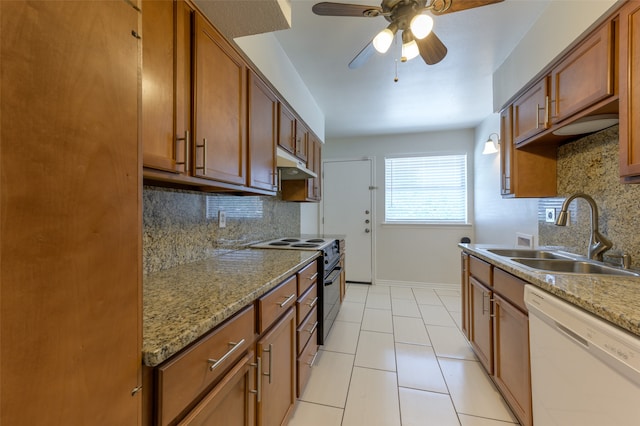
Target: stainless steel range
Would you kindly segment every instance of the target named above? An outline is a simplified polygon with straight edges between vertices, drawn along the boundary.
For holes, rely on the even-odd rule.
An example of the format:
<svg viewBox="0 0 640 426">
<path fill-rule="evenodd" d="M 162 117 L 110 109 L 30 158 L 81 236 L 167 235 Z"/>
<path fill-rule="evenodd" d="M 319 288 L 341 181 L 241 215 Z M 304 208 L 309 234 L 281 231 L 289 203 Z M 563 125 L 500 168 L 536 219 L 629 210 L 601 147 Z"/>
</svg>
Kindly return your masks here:
<svg viewBox="0 0 640 426">
<path fill-rule="evenodd" d="M 340 257 L 339 244 L 336 239 L 317 237 L 284 237 L 251 245 L 252 248 L 280 249 L 301 250 L 317 250 L 321 251 L 320 270 L 318 284 L 318 297 L 320 301 L 318 305 L 318 316 L 324 320 L 319 323 L 318 344 L 324 344 L 326 338 L 337 316 L 339 309 L 340 281 L 341 268 L 339 264 Z"/>
</svg>

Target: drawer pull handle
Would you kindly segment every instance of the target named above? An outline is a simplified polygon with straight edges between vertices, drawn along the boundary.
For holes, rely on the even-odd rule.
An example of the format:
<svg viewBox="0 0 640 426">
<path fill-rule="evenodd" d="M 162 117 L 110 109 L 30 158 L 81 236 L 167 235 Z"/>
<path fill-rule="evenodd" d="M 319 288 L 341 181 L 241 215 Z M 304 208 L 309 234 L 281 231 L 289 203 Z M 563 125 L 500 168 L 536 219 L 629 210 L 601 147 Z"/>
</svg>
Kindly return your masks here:
<svg viewBox="0 0 640 426">
<path fill-rule="evenodd" d="M 256 398 L 258 403 L 261 402 L 261 391 L 262 387 L 260 378 L 257 381 L 257 389 L 255 390 L 249 390 L 250 393 L 252 393 L 256 394 Z M 260 372 L 262 368 L 262 362 L 260 357 L 257 357 L 257 362 L 249 365 L 253 367 L 257 368 L 257 371 Z"/>
<path fill-rule="evenodd" d="M 177 142 L 182 141 L 184 141 L 184 161 L 182 162 L 177 162 L 174 164 L 179 165 L 184 165 L 185 171 L 186 173 L 188 168 L 189 160 L 189 156 L 190 142 L 189 131 L 185 129 L 184 135 L 185 133 L 185 136 L 176 138 L 176 151 L 177 149 Z"/>
<path fill-rule="evenodd" d="M 317 303 L 319 299 L 318 298 L 317 296 L 308 304 L 309 308 L 313 308 Z"/>
<path fill-rule="evenodd" d="M 278 305 L 281 307 L 284 307 L 286 305 L 297 296 L 296 295 L 295 293 L 287 297 L 285 301 Z"/>
<path fill-rule="evenodd" d="M 317 271 L 316 273 L 309 277 L 308 278 L 309 281 L 313 281 L 316 280 L 316 279 L 318 275 Z"/>
<path fill-rule="evenodd" d="M 312 335 L 316 329 L 318 325 L 318 321 L 316 321 L 313 325 L 311 329 L 309 330 L 309 334 L 311 334 Z"/>
<path fill-rule="evenodd" d="M 221 358 L 217 360 L 213 359 L 208 359 L 208 362 L 212 364 L 209 366 L 209 370 L 212 371 L 227 359 L 237 350 L 245 343 L 245 339 L 243 339 L 237 343 L 229 342 L 229 343 L 232 347 L 229 351 L 224 354 Z"/>
<path fill-rule="evenodd" d="M 269 344 L 269 348 L 267 349 L 263 349 L 264 352 L 268 352 L 269 354 L 268 372 L 267 373 L 263 373 L 264 376 L 268 376 L 268 383 L 271 384 L 272 380 L 272 369 L 273 349 L 272 344 Z"/>
<path fill-rule="evenodd" d="M 311 362 L 308 363 L 309 367 L 312 367 L 315 362 L 316 359 L 319 353 L 319 351 L 317 351 L 314 355 L 311 361 Z"/>
</svg>

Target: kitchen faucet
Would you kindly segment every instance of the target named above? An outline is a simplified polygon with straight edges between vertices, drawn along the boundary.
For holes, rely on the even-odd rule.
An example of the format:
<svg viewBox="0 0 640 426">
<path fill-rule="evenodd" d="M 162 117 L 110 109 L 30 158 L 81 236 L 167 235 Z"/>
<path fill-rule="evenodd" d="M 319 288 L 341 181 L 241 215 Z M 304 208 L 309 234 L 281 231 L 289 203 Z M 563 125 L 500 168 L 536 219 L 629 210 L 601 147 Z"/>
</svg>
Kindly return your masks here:
<svg viewBox="0 0 640 426">
<path fill-rule="evenodd" d="M 599 232 L 598 227 L 598 218 L 597 205 L 592 197 L 583 193 L 575 193 L 566 199 L 563 204 L 556 220 L 555 225 L 560 226 L 566 226 L 568 214 L 567 210 L 570 203 L 577 198 L 582 198 L 588 202 L 591 212 L 591 232 L 588 250 L 588 257 L 593 260 L 603 261 L 603 253 L 613 247 L 613 243 Z"/>
</svg>

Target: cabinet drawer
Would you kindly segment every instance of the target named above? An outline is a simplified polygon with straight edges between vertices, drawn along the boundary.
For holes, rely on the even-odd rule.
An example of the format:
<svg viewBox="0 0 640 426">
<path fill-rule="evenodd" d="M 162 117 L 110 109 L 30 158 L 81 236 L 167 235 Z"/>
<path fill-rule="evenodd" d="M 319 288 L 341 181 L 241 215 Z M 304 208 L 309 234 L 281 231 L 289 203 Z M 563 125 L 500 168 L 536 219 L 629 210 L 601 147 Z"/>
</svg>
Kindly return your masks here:
<svg viewBox="0 0 640 426">
<path fill-rule="evenodd" d="M 312 284 L 316 282 L 318 274 L 318 265 L 317 261 L 314 261 L 302 269 L 298 273 L 298 287 L 297 285 L 298 294 L 303 294 Z"/>
<path fill-rule="evenodd" d="M 258 301 L 258 307 L 259 311 L 258 322 L 258 332 L 261 334 L 283 314 L 291 307 L 295 304 L 297 295 L 296 291 L 297 281 L 297 277 L 294 275 L 263 296 Z"/>
<path fill-rule="evenodd" d="M 220 419 L 230 417 L 235 421 L 234 425 L 252 425 L 255 421 L 255 398 L 252 393 L 255 386 L 254 381 L 255 374 L 250 367 L 254 356 L 253 352 L 248 352 L 221 380 L 177 426 L 204 426 L 214 424 Z"/>
<path fill-rule="evenodd" d="M 317 314 L 317 309 L 314 307 L 310 313 L 304 320 L 297 329 L 297 354 L 300 354 L 312 335 L 314 334 L 316 329 L 318 325 Z"/>
<path fill-rule="evenodd" d="M 303 295 L 299 298 L 296 306 L 297 322 L 298 326 L 306 317 L 311 310 L 316 306 L 318 301 L 317 290 L 317 284 L 313 284 L 309 290 Z"/>
<path fill-rule="evenodd" d="M 496 268 L 494 270 L 493 283 L 494 289 L 496 292 L 516 306 L 524 312 L 527 312 L 526 306 L 524 302 L 524 287 L 526 282 L 500 269 Z"/>
<path fill-rule="evenodd" d="M 166 362 L 158 368 L 158 402 L 157 406 L 158 424 L 167 425 L 183 411 L 204 391 L 222 375 L 254 342 L 255 309 L 250 306 L 216 329 L 185 351 Z M 219 360 L 217 364 L 208 360 Z"/>
<path fill-rule="evenodd" d="M 470 256 L 469 267 L 470 275 L 474 276 L 476 279 L 485 285 L 490 286 L 492 285 L 491 269 L 491 264 L 480 259 L 474 256 Z"/>
<path fill-rule="evenodd" d="M 318 352 L 317 335 L 317 331 L 315 331 L 312 336 L 307 345 L 297 359 L 297 396 L 300 397 L 309 379 L 315 359 Z"/>
</svg>

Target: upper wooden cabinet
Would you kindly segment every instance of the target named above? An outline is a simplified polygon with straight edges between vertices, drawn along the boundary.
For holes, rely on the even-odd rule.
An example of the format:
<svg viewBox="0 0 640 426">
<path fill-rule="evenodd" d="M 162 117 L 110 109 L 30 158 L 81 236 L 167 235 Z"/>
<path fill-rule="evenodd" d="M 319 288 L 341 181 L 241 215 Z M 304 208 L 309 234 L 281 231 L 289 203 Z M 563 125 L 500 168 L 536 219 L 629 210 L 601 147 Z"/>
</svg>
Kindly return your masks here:
<svg viewBox="0 0 640 426">
<path fill-rule="evenodd" d="M 296 119 L 295 155 L 305 162 L 307 162 L 309 153 L 309 131 L 307 127 L 298 119 Z"/>
<path fill-rule="evenodd" d="M 294 115 L 284 103 L 279 103 L 278 108 L 278 145 L 295 156 L 296 150 L 296 119 Z"/>
<path fill-rule="evenodd" d="M 249 96 L 248 106 L 249 110 L 248 117 L 248 186 L 274 192 L 277 190 L 276 167 L 276 160 L 275 156 L 277 139 L 277 125 L 278 103 L 277 97 L 261 79 L 253 72 L 249 70 L 248 98 Z"/>
<path fill-rule="evenodd" d="M 143 104 L 142 115 L 143 163 L 145 167 L 174 172 L 178 169 L 176 165 L 176 140 L 174 126 L 175 103 L 174 96 L 174 64 L 175 48 L 174 41 L 175 3 L 171 1 L 150 1 L 144 0 L 141 5 L 144 12 L 142 16 L 143 52 L 142 99 Z"/>
<path fill-rule="evenodd" d="M 506 197 L 545 197 L 557 195 L 556 174 L 556 161 L 557 151 L 555 145 L 527 145 L 520 149 L 516 149 L 513 136 L 513 125 L 514 121 L 512 116 L 513 106 L 509 106 L 501 112 L 500 118 L 501 128 L 500 158 L 501 162 L 501 196 Z"/>
<path fill-rule="evenodd" d="M 614 21 L 609 21 L 594 32 L 552 70 L 551 75 L 550 118 L 551 123 L 559 123 L 576 113 L 609 97 L 614 95 L 615 74 Z"/>
<path fill-rule="evenodd" d="M 304 180 L 283 180 L 281 184 L 282 186 L 282 199 L 288 201 L 311 202 L 317 202 L 321 200 L 321 178 L 322 174 L 321 165 L 321 156 L 322 144 L 319 139 L 312 132 L 308 131 L 308 168 L 317 174 L 317 177 Z"/>
<path fill-rule="evenodd" d="M 519 144 L 540 133 L 549 127 L 548 111 L 549 97 L 549 91 L 548 78 L 544 77 L 533 86 L 517 98 L 513 103 L 513 136 L 515 144 Z"/>
<path fill-rule="evenodd" d="M 0 75 L 1 156 L 0 195 L 2 202 L 2 220 L 0 224 L 0 288 L 2 307 L 0 311 L 0 380 L 1 398 L 0 425 L 139 425 L 141 412 L 142 230 L 142 191 L 139 147 L 141 47 L 138 2 L 108 1 L 87 2 L 1 1 L 0 6 L 0 30 L 2 71 Z"/>
<path fill-rule="evenodd" d="M 510 105 L 513 106 L 513 140 L 516 147 L 536 143 L 557 143 L 577 137 L 575 135 L 554 135 L 556 130 L 585 116 L 603 113 L 614 113 L 618 112 L 617 96 L 618 91 L 616 73 L 618 68 L 617 63 L 616 44 L 617 22 L 615 18 L 607 21 L 590 33 L 565 54 L 550 64 L 538 79 L 517 95 Z"/>
<path fill-rule="evenodd" d="M 246 67 L 242 58 L 235 52 L 218 32 L 201 14 L 197 13 L 195 17 L 194 40 L 194 88 L 193 92 L 194 102 L 194 176 L 244 186 L 246 178 Z"/>
<path fill-rule="evenodd" d="M 620 175 L 623 182 L 640 183 L 640 45 L 638 41 L 640 37 L 640 1 L 630 1 L 620 10 L 619 21 L 620 28 L 619 35 L 620 87 L 620 111 L 619 115 L 620 123 L 619 129 L 620 147 Z"/>
</svg>

